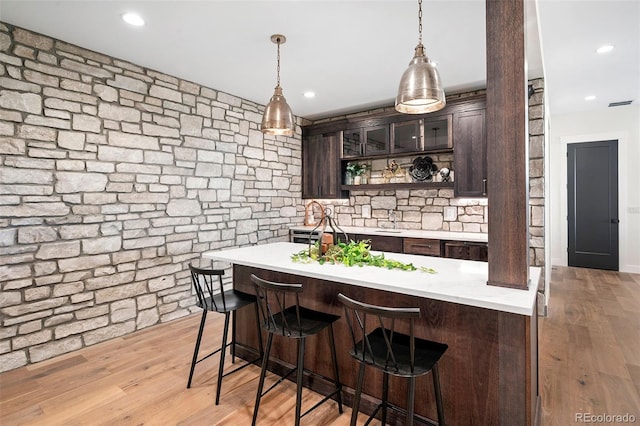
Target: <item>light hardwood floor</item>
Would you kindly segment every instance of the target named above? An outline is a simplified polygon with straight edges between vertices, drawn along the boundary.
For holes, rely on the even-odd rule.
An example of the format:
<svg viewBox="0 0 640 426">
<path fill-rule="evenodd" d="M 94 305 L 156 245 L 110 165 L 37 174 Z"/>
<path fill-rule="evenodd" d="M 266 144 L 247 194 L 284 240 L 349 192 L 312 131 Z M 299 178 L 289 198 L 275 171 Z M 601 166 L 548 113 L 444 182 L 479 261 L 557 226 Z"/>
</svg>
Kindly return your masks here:
<svg viewBox="0 0 640 426">
<path fill-rule="evenodd" d="M 200 315 L 178 320 L 0 375 L 0 422 L 3 426 L 25 424 L 54 425 L 250 425 L 259 368 L 252 366 L 224 379 L 220 406 L 213 405 L 215 388 L 217 356 L 197 365 L 192 389 L 185 389 L 188 370 Z M 584 269 L 553 267 L 549 316 L 539 321 L 540 392 L 542 400 L 542 425 L 567 425 L 576 423 L 576 413 L 622 415 L 630 413 L 640 425 L 640 275 Z M 263 398 L 258 425 L 294 424 L 295 383 L 286 382 Z M 329 402 L 303 419 L 303 425 L 349 425 L 351 411 L 347 406 L 340 416 L 335 402 Z M 222 316 L 210 315 L 204 336 L 218 336 L 222 325 Z M 311 405 L 321 398 L 305 389 L 303 407 Z M 205 339 L 203 351 L 215 347 L 219 342 Z M 358 423 L 363 424 L 366 416 L 360 414 Z"/>
<path fill-rule="evenodd" d="M 640 275 L 579 268 L 554 267 L 552 271 L 551 294 L 548 316 L 539 320 L 539 383 L 543 413 L 543 425 L 564 425 L 575 424 L 580 413 L 595 415 L 631 415 L 635 417 L 635 423 L 640 425 Z"/>
</svg>

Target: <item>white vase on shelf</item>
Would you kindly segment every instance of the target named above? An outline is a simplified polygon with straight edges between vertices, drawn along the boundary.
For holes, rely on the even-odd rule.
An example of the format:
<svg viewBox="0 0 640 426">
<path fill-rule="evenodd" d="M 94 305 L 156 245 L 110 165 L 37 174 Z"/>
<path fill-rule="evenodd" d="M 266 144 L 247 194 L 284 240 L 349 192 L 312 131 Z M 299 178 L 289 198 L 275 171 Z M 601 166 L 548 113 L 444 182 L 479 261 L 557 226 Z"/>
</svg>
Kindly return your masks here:
<svg viewBox="0 0 640 426">
<path fill-rule="evenodd" d="M 352 176 L 348 171 L 345 175 L 345 185 L 352 185 L 353 183 L 353 178 Z"/>
<path fill-rule="evenodd" d="M 356 185 L 360 185 L 361 183 L 361 179 L 363 178 L 359 175 L 353 178 L 353 184 Z"/>
</svg>

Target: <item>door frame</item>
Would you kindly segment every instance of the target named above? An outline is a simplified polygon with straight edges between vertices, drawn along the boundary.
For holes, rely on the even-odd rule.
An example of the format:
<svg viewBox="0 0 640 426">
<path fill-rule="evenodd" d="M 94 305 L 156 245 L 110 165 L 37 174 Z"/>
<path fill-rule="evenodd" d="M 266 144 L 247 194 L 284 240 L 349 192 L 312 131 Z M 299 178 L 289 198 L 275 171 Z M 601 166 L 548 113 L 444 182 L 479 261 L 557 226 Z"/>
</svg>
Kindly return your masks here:
<svg viewBox="0 0 640 426">
<path fill-rule="evenodd" d="M 604 133 L 596 133 L 561 137 L 560 139 L 563 158 L 560 162 L 561 167 L 560 210 L 561 220 L 560 234 L 562 247 L 561 259 L 560 266 L 568 266 L 568 193 L 567 188 L 568 182 L 567 171 L 567 166 L 568 144 L 581 143 L 598 142 L 610 140 L 617 140 L 618 144 L 618 217 L 620 221 L 619 226 L 619 272 L 635 272 L 628 270 L 628 255 L 627 251 L 629 238 L 627 230 L 627 180 L 625 178 L 628 174 L 625 159 L 627 155 L 627 144 L 630 136 L 625 132 L 608 132 Z"/>
</svg>

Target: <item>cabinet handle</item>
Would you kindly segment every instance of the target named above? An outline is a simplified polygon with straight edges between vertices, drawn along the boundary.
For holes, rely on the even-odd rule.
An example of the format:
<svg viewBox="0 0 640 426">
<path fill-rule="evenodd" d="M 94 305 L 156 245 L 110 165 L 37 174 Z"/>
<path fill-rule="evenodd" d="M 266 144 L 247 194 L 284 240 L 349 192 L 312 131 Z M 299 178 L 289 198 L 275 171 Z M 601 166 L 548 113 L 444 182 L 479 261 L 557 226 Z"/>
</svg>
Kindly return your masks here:
<svg viewBox="0 0 640 426">
<path fill-rule="evenodd" d="M 483 180 L 483 190 L 482 195 L 487 195 L 487 180 L 485 177 Z"/>
<path fill-rule="evenodd" d="M 429 248 L 433 247 L 429 244 L 413 244 L 413 247 L 418 247 Z"/>
</svg>

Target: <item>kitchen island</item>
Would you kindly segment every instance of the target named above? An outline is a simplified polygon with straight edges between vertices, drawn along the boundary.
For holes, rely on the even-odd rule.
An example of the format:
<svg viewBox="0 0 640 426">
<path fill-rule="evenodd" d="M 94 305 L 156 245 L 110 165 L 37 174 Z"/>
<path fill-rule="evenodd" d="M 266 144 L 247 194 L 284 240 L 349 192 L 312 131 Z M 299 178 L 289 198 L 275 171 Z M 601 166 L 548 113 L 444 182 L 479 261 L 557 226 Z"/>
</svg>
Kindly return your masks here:
<svg viewBox="0 0 640 426">
<path fill-rule="evenodd" d="M 293 263 L 290 255 L 308 247 L 304 244 L 274 243 L 205 253 L 203 257 L 233 264 L 233 285 L 237 290 L 255 293 L 249 276 L 253 273 L 267 280 L 304 284 L 301 303 L 310 308 L 342 315 L 342 307 L 337 300 L 338 293 L 373 304 L 403 307 L 416 306 L 421 308 L 422 317 L 416 328 L 416 336 L 448 344 L 449 348 L 440 362 L 440 366 L 445 415 L 448 424 L 501 424 L 508 425 L 533 424 L 538 400 L 537 381 L 537 332 L 536 291 L 540 268 L 531 268 L 529 290 L 517 290 L 487 285 L 487 263 L 392 253 L 385 256 L 402 262 L 437 269 L 436 275 L 418 271 L 389 270 L 368 266 L 364 267 L 310 263 Z M 335 326 L 339 368 L 346 402 L 350 403 L 355 385 L 354 362 L 348 354 L 351 340 L 346 322 L 338 321 Z M 242 346 L 238 352 L 250 357 L 257 346 L 254 314 L 251 309 L 238 315 L 237 340 Z M 325 376 L 331 377 L 331 364 L 321 349 L 328 344 L 324 335 L 309 341 L 305 366 Z M 436 419 L 434 396 L 429 376 L 417 381 L 416 413 L 429 418 Z M 295 343 L 284 339 L 276 339 L 271 357 L 280 361 L 270 364 L 271 369 L 280 373 L 295 360 Z M 376 371 L 368 371 L 361 410 L 367 412 L 374 408 L 381 393 L 381 375 Z M 391 403 L 404 406 L 406 391 L 405 380 L 391 378 Z M 328 389 L 319 380 L 309 380 L 306 385 L 324 394 Z"/>
</svg>

